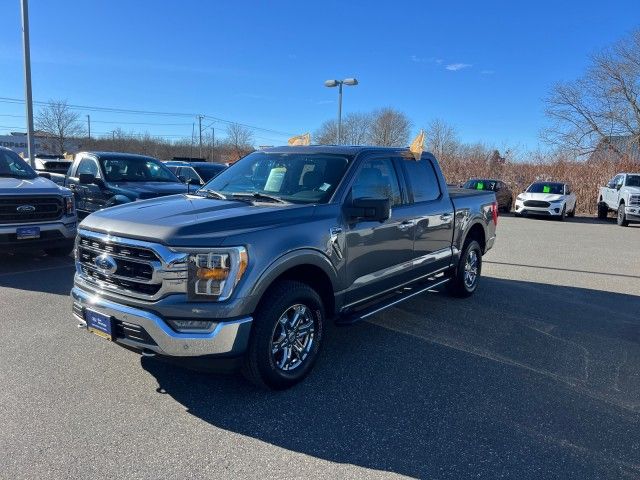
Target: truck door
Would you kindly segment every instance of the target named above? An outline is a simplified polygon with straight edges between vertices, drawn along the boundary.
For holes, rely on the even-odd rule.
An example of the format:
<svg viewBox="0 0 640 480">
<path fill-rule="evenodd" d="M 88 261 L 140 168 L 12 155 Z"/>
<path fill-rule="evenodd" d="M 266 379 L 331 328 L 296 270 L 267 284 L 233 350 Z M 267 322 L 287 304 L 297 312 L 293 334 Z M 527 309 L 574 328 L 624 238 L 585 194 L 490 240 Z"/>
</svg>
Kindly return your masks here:
<svg viewBox="0 0 640 480">
<path fill-rule="evenodd" d="M 346 270 L 348 290 L 346 299 L 348 304 L 356 302 L 395 286 L 411 278 L 411 262 L 413 255 L 414 226 L 410 211 L 411 207 L 407 203 L 394 162 L 389 156 L 374 156 L 366 159 L 359 167 L 346 200 L 349 205 L 354 198 L 389 198 L 391 203 L 391 217 L 384 222 L 360 221 L 345 224 L 345 231 L 347 266 Z"/>
<path fill-rule="evenodd" d="M 431 158 L 424 154 L 419 161 L 400 158 L 396 160 L 401 164 L 408 188 L 409 202 L 407 213 L 415 224 L 414 250 L 415 276 L 423 276 L 448 266 L 451 260 L 454 219 L 454 209 L 445 186 L 440 184 Z"/>
<path fill-rule="evenodd" d="M 97 162 L 94 158 L 85 157 L 80 160 L 75 175 L 74 183 L 76 184 L 75 193 L 79 211 L 85 216 L 104 207 L 106 199 L 102 187 L 96 184 L 80 184 L 78 177 L 82 174 L 88 174 L 93 175 L 96 179 L 101 180 L 102 176 Z"/>
<path fill-rule="evenodd" d="M 604 191 L 604 200 L 607 205 L 611 208 L 616 208 L 617 204 L 617 195 L 616 186 L 617 180 L 621 176 L 617 175 L 611 179 L 607 185 L 607 187 Z"/>
</svg>

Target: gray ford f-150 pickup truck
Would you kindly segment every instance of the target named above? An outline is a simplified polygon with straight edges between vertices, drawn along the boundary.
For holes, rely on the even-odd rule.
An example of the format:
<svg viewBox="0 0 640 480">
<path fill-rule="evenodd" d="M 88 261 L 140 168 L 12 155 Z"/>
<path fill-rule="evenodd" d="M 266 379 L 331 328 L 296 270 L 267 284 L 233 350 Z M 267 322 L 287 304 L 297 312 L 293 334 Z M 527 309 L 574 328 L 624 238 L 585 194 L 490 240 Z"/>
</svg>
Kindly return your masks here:
<svg viewBox="0 0 640 480">
<path fill-rule="evenodd" d="M 406 148 L 311 146 L 270 148 L 250 154 L 207 183 L 197 194 L 184 194 L 136 202 L 93 213 L 81 223 L 77 239 L 75 284 L 71 293 L 74 315 L 81 327 L 145 355 L 196 358 L 225 368 L 240 366 L 247 377 L 259 385 L 279 389 L 293 385 L 309 374 L 323 342 L 326 322 L 330 319 L 340 324 L 351 324 L 412 296 L 444 284 L 457 296 L 470 296 L 478 286 L 483 254 L 494 244 L 498 212 L 494 192 L 448 189 L 435 157 L 425 152 L 417 162 Z"/>
</svg>

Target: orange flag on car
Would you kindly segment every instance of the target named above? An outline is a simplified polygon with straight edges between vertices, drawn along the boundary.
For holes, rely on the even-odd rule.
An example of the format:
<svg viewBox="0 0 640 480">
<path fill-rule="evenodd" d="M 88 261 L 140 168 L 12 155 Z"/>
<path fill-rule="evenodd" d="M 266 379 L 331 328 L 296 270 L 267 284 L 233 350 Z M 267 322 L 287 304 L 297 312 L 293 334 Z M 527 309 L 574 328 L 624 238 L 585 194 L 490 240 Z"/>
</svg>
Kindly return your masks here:
<svg viewBox="0 0 640 480">
<path fill-rule="evenodd" d="M 412 142 L 409 148 L 410 151 L 413 155 L 416 161 L 420 160 L 422 153 L 424 149 L 424 136 L 425 138 L 424 130 L 420 130 L 419 134 L 416 137 Z"/>
<path fill-rule="evenodd" d="M 306 133 L 304 134 L 292 137 L 288 140 L 288 145 L 291 146 L 305 146 L 310 145 L 310 133 Z"/>
</svg>

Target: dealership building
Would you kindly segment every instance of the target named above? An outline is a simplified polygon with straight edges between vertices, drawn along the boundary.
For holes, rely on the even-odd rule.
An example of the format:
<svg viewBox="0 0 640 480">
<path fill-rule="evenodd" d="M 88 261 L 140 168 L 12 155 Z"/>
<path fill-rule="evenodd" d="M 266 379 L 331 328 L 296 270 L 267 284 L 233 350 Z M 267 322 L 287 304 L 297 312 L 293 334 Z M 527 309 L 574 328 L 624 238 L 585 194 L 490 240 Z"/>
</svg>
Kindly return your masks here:
<svg viewBox="0 0 640 480">
<path fill-rule="evenodd" d="M 27 134 L 20 132 L 12 132 L 8 135 L 0 135 L 0 146 L 8 148 L 19 154 L 22 154 L 23 157 L 28 157 L 28 147 Z M 51 140 L 44 135 L 36 133 L 34 137 L 34 148 L 36 154 L 42 154 L 61 153 L 55 151 L 54 144 Z M 65 152 L 76 152 L 80 149 L 80 145 L 72 141 L 65 141 L 64 148 Z"/>
</svg>

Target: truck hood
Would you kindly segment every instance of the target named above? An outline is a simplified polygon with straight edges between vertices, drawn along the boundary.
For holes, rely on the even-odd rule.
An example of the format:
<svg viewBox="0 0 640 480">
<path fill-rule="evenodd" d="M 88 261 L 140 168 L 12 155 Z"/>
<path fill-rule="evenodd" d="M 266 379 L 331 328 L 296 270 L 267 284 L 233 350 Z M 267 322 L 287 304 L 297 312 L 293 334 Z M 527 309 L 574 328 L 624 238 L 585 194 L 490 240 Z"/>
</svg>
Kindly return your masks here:
<svg viewBox="0 0 640 480">
<path fill-rule="evenodd" d="M 119 190 L 121 194 L 125 195 L 131 198 L 146 199 L 153 198 L 161 196 L 170 195 L 187 192 L 187 186 L 181 183 L 165 182 L 110 182 L 110 186 Z"/>
<path fill-rule="evenodd" d="M 518 195 L 521 198 L 525 200 L 537 200 L 551 202 L 561 200 L 565 200 L 568 196 L 560 194 L 538 193 L 524 192 Z"/>
<path fill-rule="evenodd" d="M 70 191 L 66 188 L 62 188 L 50 180 L 42 177 L 38 177 L 31 179 L 22 179 L 10 177 L 0 177 L 0 195 L 56 195 L 65 194 L 70 195 Z"/>
<path fill-rule="evenodd" d="M 286 224 L 300 224 L 307 218 L 313 217 L 314 205 L 262 203 L 250 203 L 238 201 L 211 199 L 194 195 L 174 195 L 165 198 L 133 202 L 92 213 L 81 222 L 80 228 L 96 231 L 122 237 L 156 242 L 171 246 L 188 246 L 210 247 L 223 245 L 225 238 L 244 233 L 277 228 Z"/>
<path fill-rule="evenodd" d="M 625 186 L 627 187 L 622 187 L 631 194 L 640 194 L 640 187 L 630 186 Z"/>
</svg>

